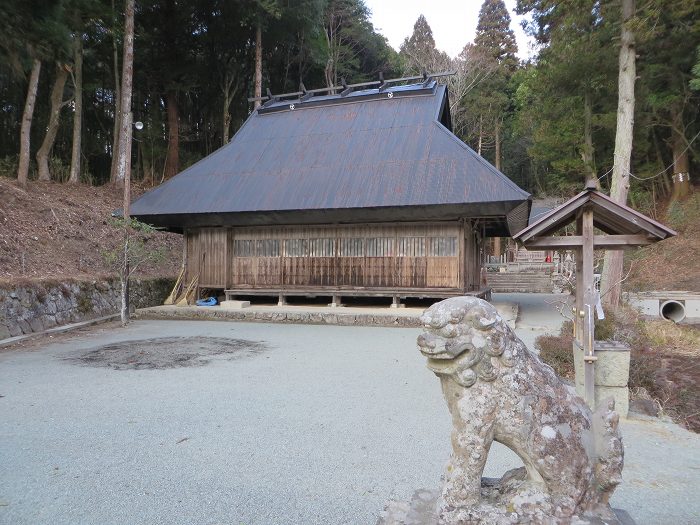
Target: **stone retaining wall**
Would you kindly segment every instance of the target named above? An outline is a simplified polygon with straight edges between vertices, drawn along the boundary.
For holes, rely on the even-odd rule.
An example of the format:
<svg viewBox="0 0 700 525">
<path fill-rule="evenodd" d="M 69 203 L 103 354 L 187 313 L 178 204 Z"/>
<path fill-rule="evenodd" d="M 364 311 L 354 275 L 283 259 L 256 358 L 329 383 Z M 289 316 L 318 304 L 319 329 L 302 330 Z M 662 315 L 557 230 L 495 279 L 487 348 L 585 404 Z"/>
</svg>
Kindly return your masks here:
<svg viewBox="0 0 700 525">
<path fill-rule="evenodd" d="M 58 326 L 113 314 L 119 312 L 120 304 L 120 283 L 118 277 L 93 280 L 26 280 L 19 283 L 0 283 L 0 339 L 41 331 Z M 170 292 L 174 284 L 174 278 L 151 278 L 149 279 L 132 279 L 130 289 L 130 304 L 132 309 L 141 308 L 161 304 Z"/>
</svg>

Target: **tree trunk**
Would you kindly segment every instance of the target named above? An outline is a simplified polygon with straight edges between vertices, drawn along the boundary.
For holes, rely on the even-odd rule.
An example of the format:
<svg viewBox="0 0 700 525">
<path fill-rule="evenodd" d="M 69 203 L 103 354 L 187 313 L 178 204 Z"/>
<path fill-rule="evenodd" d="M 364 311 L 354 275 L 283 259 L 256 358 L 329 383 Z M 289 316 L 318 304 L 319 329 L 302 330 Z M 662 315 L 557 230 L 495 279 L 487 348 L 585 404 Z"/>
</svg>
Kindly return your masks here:
<svg viewBox="0 0 700 525">
<path fill-rule="evenodd" d="M 143 178 L 144 184 L 147 180 L 149 184 L 152 188 L 154 185 L 154 172 L 153 165 L 151 159 L 145 146 L 143 141 L 138 144 L 140 152 L 140 156 L 142 165 L 143 173 Z"/>
<path fill-rule="evenodd" d="M 480 114 L 479 120 L 478 145 L 477 149 L 477 153 L 481 156 L 482 152 L 483 134 L 483 130 L 482 125 L 483 118 Z"/>
<path fill-rule="evenodd" d="M 332 19 L 324 31 L 328 49 L 328 55 L 324 69 L 324 76 L 327 88 L 331 88 L 335 85 L 333 80 L 335 75 L 334 71 L 335 69 L 334 59 L 335 39 L 333 25 Z M 329 93 L 333 93 L 333 91 L 329 91 Z"/>
<path fill-rule="evenodd" d="M 33 115 L 37 94 L 39 77 L 41 68 L 41 61 L 34 58 L 32 67 L 22 121 L 20 137 L 20 149 L 17 179 L 22 186 L 26 185 L 28 177 L 30 157 L 30 134 Z"/>
<path fill-rule="evenodd" d="M 229 142 L 230 124 L 231 120 L 230 111 L 230 106 L 231 100 L 229 96 L 230 89 L 227 86 L 224 91 L 223 109 L 222 122 L 222 144 L 225 145 Z"/>
<path fill-rule="evenodd" d="M 112 34 L 113 60 L 113 65 L 115 82 L 113 135 L 112 158 L 110 176 L 110 181 L 115 182 L 117 178 L 119 138 L 119 131 L 121 127 L 120 117 L 121 113 L 120 109 L 121 95 L 119 68 L 118 49 L 116 35 L 116 28 L 117 24 L 114 0 L 112 0 L 113 27 Z"/>
<path fill-rule="evenodd" d="M 164 172 L 164 178 L 167 179 L 171 178 L 179 172 L 179 111 L 177 103 L 177 92 L 173 90 L 169 90 L 166 94 L 167 117 L 168 123 L 168 147 Z"/>
<path fill-rule="evenodd" d="M 120 109 L 120 123 L 118 149 L 118 161 L 116 178 L 115 182 L 124 187 L 124 203 L 123 207 L 124 229 L 124 246 L 121 281 L 121 325 L 125 327 L 129 320 L 129 278 L 130 274 L 129 261 L 129 229 L 130 207 L 130 181 L 131 131 L 132 119 L 131 106 L 133 71 L 134 21 L 135 0 L 126 0 L 122 79 Z"/>
<path fill-rule="evenodd" d="M 497 170 L 501 171 L 501 146 L 500 123 L 498 117 L 495 121 L 494 131 L 495 139 L 495 166 Z M 494 255 L 500 258 L 501 252 L 501 237 L 495 237 L 493 243 L 493 247 Z"/>
<path fill-rule="evenodd" d="M 663 156 L 657 135 L 655 129 L 652 129 L 652 138 L 653 140 L 655 153 L 659 166 L 667 166 Z M 659 179 L 659 186 L 662 191 L 661 194 L 666 197 L 671 191 L 669 180 L 665 172 Z"/>
<path fill-rule="evenodd" d="M 684 129 L 682 111 L 681 109 L 676 108 L 673 113 L 673 120 L 671 129 L 672 137 L 673 169 L 673 189 L 671 199 L 672 201 L 681 200 L 689 195 L 691 190 L 689 175 L 689 165 L 688 146 L 682 131 Z"/>
<path fill-rule="evenodd" d="M 63 106 L 63 93 L 68 76 L 68 72 L 63 64 L 58 63 L 56 77 L 50 96 L 50 117 L 45 137 L 36 155 L 38 167 L 38 180 L 43 181 L 51 181 L 51 176 L 48 163 L 51 151 L 55 142 L 60 120 L 60 113 Z"/>
<path fill-rule="evenodd" d="M 82 108 L 82 63 L 83 59 L 82 40 L 82 36 L 80 33 L 76 36 L 75 43 L 74 74 L 73 78 L 74 82 L 74 111 L 72 152 L 70 174 L 68 182 L 73 183 L 78 183 L 80 179 L 81 157 Z"/>
<path fill-rule="evenodd" d="M 594 150 L 592 134 L 592 106 L 590 93 L 586 92 L 584 98 L 584 145 L 582 149 L 581 154 L 585 170 L 585 187 L 600 189 L 600 182 L 598 178 L 594 162 Z"/>
<path fill-rule="evenodd" d="M 120 315 L 122 327 L 125 327 L 129 321 L 129 272 L 130 274 L 129 265 L 129 244 L 128 227 L 125 222 L 125 235 L 122 266 L 120 278 L 121 284 L 121 298 Z"/>
<path fill-rule="evenodd" d="M 256 30 L 255 59 L 255 74 L 254 93 L 254 97 L 258 98 L 262 96 L 262 23 L 260 19 L 258 19 Z M 254 101 L 254 108 L 258 108 L 261 104 L 260 100 Z"/>
<path fill-rule="evenodd" d="M 226 71 L 221 87 L 223 94 L 222 121 L 222 141 L 223 145 L 227 144 L 230 139 L 230 127 L 231 123 L 230 106 L 234 97 L 240 88 L 240 75 L 235 75 L 230 71 Z"/>
<path fill-rule="evenodd" d="M 495 148 L 495 166 L 497 170 L 501 171 L 501 145 L 500 124 L 497 118 L 494 126 Z"/>
<path fill-rule="evenodd" d="M 324 68 L 324 75 L 327 89 L 334 86 L 333 81 L 333 75 L 334 77 L 333 68 L 333 59 L 329 56 L 327 60 L 326 64 Z"/>
<path fill-rule="evenodd" d="M 634 116 L 634 86 L 636 75 L 635 39 L 630 24 L 635 12 L 635 0 L 621 0 L 622 16 L 621 45 L 619 57 L 618 103 L 613 172 L 610 196 L 616 203 L 626 204 L 629 187 L 629 177 L 632 147 Z M 606 251 L 600 291 L 605 294 L 604 300 L 607 305 L 615 307 L 619 305 L 623 266 L 623 251 Z"/>
<path fill-rule="evenodd" d="M 120 109 L 119 120 L 120 124 L 118 146 L 116 153 L 117 157 L 117 170 L 115 176 L 115 183 L 120 186 L 124 186 L 126 178 L 131 176 L 127 171 L 127 156 L 131 156 L 131 144 L 128 140 L 128 133 L 131 123 L 131 106 L 133 71 L 134 22 L 134 0 L 126 0 L 124 41 Z"/>
</svg>

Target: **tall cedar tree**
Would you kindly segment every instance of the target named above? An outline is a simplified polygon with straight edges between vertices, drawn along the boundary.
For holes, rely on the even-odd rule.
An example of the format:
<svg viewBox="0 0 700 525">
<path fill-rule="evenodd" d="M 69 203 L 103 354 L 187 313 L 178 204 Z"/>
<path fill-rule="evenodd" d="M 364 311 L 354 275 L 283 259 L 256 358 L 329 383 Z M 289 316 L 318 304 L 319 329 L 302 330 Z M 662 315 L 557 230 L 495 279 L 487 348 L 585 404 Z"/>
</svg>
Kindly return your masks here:
<svg viewBox="0 0 700 525">
<path fill-rule="evenodd" d="M 667 159 L 657 159 L 648 176 L 658 173 L 660 168 L 671 165 L 671 173 L 664 175 L 660 189 L 672 185 L 672 198 L 676 200 L 685 198 L 691 190 L 690 177 L 692 152 L 698 150 L 689 142 L 700 129 L 700 94 L 692 89 L 693 67 L 697 58 L 696 47 L 700 37 L 700 3 L 681 0 L 651 0 L 639 6 L 638 41 L 640 92 L 649 94 L 639 103 L 651 125 L 646 128 L 651 129 L 670 151 Z M 645 184 L 652 185 L 653 178 Z"/>
<path fill-rule="evenodd" d="M 537 63 L 528 67 L 528 73 L 520 87 L 520 95 L 526 97 L 519 106 L 517 113 L 517 125 L 522 127 L 521 132 L 532 138 L 527 153 L 538 169 L 548 173 L 541 187 L 546 191 L 565 194 L 579 192 L 586 178 L 597 182 L 600 176 L 597 159 L 611 159 L 614 130 L 616 57 L 607 50 L 616 34 L 614 25 L 608 21 L 611 14 L 608 8 L 597 4 L 591 11 L 590 6 L 577 3 L 544 3 L 537 9 L 546 9 L 547 17 L 535 13 L 529 30 L 542 46 Z"/>
<path fill-rule="evenodd" d="M 514 33 L 510 27 L 511 19 L 503 0 L 486 0 L 481 7 L 474 44 L 474 51 L 492 63 L 492 74 L 467 96 L 467 102 L 473 116 L 470 133 L 466 136 L 480 155 L 484 155 L 487 150 L 492 150 L 491 158 L 496 168 L 501 169 L 503 132 L 511 117 L 512 95 L 509 85 L 510 80 L 518 65 L 517 50 Z"/>
<path fill-rule="evenodd" d="M 419 74 L 425 72 L 436 72 L 442 69 L 449 64 L 449 57 L 443 52 L 439 51 L 436 47 L 432 31 L 425 17 L 421 14 L 415 22 L 412 35 L 405 39 L 400 48 L 400 55 L 404 62 L 406 74 Z"/>
<path fill-rule="evenodd" d="M 627 204 L 630 182 L 634 124 L 636 68 L 635 34 L 631 25 L 636 11 L 635 0 L 621 0 L 622 19 L 619 58 L 617 123 L 615 141 L 614 161 L 610 197 L 619 204 Z M 620 302 L 623 265 L 623 252 L 619 250 L 606 250 L 601 283 L 601 291 L 604 295 L 604 303 L 617 308 Z"/>
<path fill-rule="evenodd" d="M 474 43 L 477 47 L 481 48 L 503 68 L 512 73 L 518 66 L 517 54 L 518 50 L 514 33 L 511 28 L 511 18 L 503 0 L 485 0 L 480 10 Z"/>
</svg>

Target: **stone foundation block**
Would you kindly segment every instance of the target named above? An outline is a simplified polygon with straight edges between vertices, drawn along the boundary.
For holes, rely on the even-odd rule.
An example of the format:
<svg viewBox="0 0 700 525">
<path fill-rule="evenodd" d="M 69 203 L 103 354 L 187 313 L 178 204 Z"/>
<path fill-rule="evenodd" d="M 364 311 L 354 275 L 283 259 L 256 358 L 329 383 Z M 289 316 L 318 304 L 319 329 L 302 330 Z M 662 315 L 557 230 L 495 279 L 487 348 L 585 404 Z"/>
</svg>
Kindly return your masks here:
<svg viewBox="0 0 700 525">
<path fill-rule="evenodd" d="M 250 301 L 226 300 L 220 303 L 221 309 L 241 309 L 246 308 L 250 306 Z"/>
<path fill-rule="evenodd" d="M 596 341 L 594 347 L 595 355 L 598 359 L 595 362 L 595 385 L 615 387 L 626 387 L 629 379 L 630 355 L 630 349 L 627 345 L 617 342 L 602 342 Z M 576 382 L 583 385 L 584 371 L 583 350 L 574 342 L 574 361 L 576 378 Z"/>
<path fill-rule="evenodd" d="M 628 387 L 610 387 L 595 385 L 595 405 L 591 408 L 595 409 L 599 407 L 601 402 L 612 397 L 615 402 L 615 410 L 621 417 L 626 418 L 629 412 L 629 391 Z M 585 394 L 583 382 L 580 384 L 576 383 L 576 391 L 579 396 L 583 398 Z"/>
<path fill-rule="evenodd" d="M 611 396 L 615 401 L 615 408 L 621 417 L 627 417 L 629 409 L 629 391 L 628 387 L 630 362 L 630 348 L 623 343 L 615 342 L 596 341 L 594 346 L 597 359 L 594 364 L 595 404 L 594 408 L 598 407 L 600 402 Z M 575 341 L 573 346 L 575 370 L 576 390 L 578 395 L 584 398 L 584 368 L 583 351 Z"/>
</svg>

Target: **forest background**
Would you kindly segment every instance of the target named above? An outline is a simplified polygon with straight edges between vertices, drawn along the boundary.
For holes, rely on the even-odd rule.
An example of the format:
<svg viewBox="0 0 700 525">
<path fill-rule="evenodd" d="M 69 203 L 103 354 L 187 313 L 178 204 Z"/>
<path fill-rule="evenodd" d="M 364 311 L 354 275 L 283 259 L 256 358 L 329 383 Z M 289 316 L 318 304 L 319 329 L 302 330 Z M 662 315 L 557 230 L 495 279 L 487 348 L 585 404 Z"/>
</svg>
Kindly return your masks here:
<svg viewBox="0 0 700 525">
<path fill-rule="evenodd" d="M 486 0 L 481 7 L 476 35 L 456 58 L 437 50 L 430 25 L 422 15 L 397 52 L 373 26 L 363 0 L 139 0 L 135 4 L 133 119 L 145 125 L 135 131 L 131 163 L 133 179 L 154 186 L 228 142 L 253 109 L 247 99 L 269 89 L 273 93 L 296 91 L 302 81 L 307 88 L 337 85 L 412 74 L 452 70 L 458 72 L 448 79 L 454 132 L 523 188 L 536 195 L 569 196 L 579 191 L 587 178 L 595 178 L 605 191 L 609 188 L 614 158 L 620 40 L 622 13 L 619 0 L 517 0 L 516 13 L 527 16 L 526 31 L 536 43 L 536 53 L 527 61 L 519 60 L 510 15 L 502 0 Z M 25 152 L 29 179 L 82 182 L 101 186 L 117 177 L 113 153 L 117 139 L 125 5 L 118 0 L 5 0 L 0 17 L 0 174 L 16 178 L 21 158 L 21 126 L 30 119 Z M 656 204 L 672 194 L 674 174 L 697 174 L 700 95 L 700 4 L 683 0 L 638 0 L 633 18 L 625 23 L 634 31 L 637 61 L 629 202 L 633 207 L 654 215 Z"/>
</svg>

